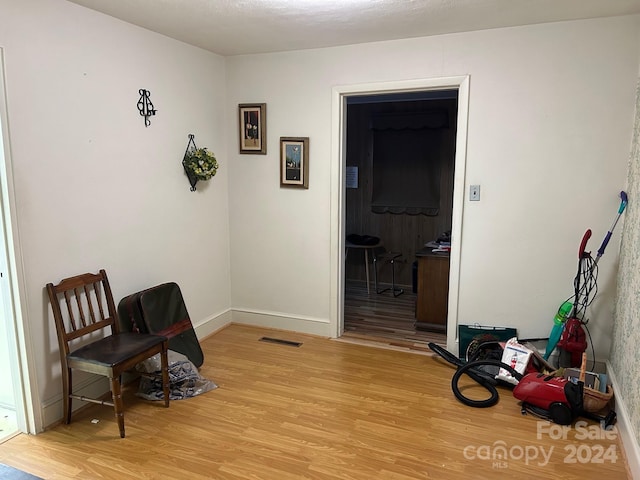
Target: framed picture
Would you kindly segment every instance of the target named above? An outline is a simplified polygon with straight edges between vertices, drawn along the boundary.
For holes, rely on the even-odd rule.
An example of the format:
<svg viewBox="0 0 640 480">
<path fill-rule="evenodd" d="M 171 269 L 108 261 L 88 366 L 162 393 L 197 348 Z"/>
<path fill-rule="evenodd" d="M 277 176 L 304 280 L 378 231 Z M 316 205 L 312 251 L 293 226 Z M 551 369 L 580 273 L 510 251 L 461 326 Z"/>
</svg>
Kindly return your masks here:
<svg viewBox="0 0 640 480">
<path fill-rule="evenodd" d="M 309 156 L 309 137 L 280 137 L 280 159 L 281 187 L 293 187 L 308 188 Z"/>
<path fill-rule="evenodd" d="M 266 103 L 258 104 L 239 104 L 239 150 L 240 154 L 266 154 Z"/>
</svg>

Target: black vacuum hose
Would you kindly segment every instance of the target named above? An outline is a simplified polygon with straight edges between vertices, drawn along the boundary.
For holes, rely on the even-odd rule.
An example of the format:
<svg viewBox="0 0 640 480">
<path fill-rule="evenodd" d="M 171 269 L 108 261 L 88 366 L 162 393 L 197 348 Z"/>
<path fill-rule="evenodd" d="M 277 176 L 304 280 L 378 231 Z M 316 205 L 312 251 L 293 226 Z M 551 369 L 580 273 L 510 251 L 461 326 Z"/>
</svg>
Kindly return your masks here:
<svg viewBox="0 0 640 480">
<path fill-rule="evenodd" d="M 457 399 L 466 405 L 477 408 L 485 408 L 495 405 L 499 399 L 498 391 L 495 387 L 498 383 L 495 376 L 477 368 L 481 366 L 490 365 L 501 367 L 505 369 L 519 381 L 523 376 L 509 365 L 495 359 L 473 360 L 467 363 L 464 362 L 444 348 L 434 343 L 430 342 L 428 347 L 443 358 L 457 367 L 457 369 L 452 379 L 452 390 Z M 466 397 L 462 394 L 458 386 L 458 382 L 462 374 L 466 374 L 486 389 L 491 395 L 488 399 L 482 400 L 473 400 Z M 486 342 L 489 343 L 498 343 L 496 342 Z"/>
<path fill-rule="evenodd" d="M 497 382 L 494 377 L 488 375 L 477 368 L 481 366 L 491 365 L 500 367 L 506 370 L 519 381 L 523 376 L 509 365 L 494 359 L 486 359 L 467 363 L 457 369 L 452 378 L 452 390 L 457 399 L 466 405 L 476 408 L 485 408 L 493 406 L 498 402 L 499 398 L 498 392 L 495 386 Z M 462 394 L 458 386 L 458 382 L 461 376 L 465 373 L 486 389 L 491 395 L 488 399 L 480 400 L 473 400 L 466 397 Z M 479 375 L 480 371 L 485 375 Z"/>
<path fill-rule="evenodd" d="M 450 352 L 439 345 L 432 342 L 428 342 L 428 347 L 433 351 L 449 362 L 458 367 L 464 365 L 464 362 Z"/>
</svg>

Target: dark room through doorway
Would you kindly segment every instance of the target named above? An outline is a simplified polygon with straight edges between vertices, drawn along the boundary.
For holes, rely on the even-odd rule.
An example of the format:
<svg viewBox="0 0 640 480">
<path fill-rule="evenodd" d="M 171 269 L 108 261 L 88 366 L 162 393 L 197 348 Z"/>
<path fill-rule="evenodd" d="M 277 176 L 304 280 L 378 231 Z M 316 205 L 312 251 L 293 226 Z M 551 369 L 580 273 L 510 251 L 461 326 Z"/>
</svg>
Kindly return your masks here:
<svg viewBox="0 0 640 480">
<path fill-rule="evenodd" d="M 426 343 L 432 341 L 446 346 L 448 287 L 448 251 L 452 224 L 455 152 L 457 128 L 458 91 L 454 89 L 351 96 L 346 101 L 345 233 L 348 239 L 346 243 L 344 303 L 344 337 L 387 343 L 410 348 L 427 349 Z M 355 245 L 349 240 L 362 241 L 370 245 Z"/>
</svg>

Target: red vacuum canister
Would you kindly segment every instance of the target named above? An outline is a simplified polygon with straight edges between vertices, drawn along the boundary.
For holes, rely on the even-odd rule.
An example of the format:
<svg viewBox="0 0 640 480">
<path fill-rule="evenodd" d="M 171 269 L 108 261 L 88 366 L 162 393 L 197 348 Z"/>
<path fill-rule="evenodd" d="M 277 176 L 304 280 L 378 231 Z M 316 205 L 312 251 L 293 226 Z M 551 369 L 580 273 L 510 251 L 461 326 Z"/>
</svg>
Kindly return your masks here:
<svg viewBox="0 0 640 480">
<path fill-rule="evenodd" d="M 563 378 L 541 373 L 529 373 L 524 376 L 516 386 L 513 391 L 514 397 L 526 404 L 545 410 L 554 422 L 563 425 L 567 425 L 571 423 L 574 417 L 573 413 L 576 407 L 567 399 L 575 397 L 572 390 L 575 390 L 576 385 Z"/>
</svg>

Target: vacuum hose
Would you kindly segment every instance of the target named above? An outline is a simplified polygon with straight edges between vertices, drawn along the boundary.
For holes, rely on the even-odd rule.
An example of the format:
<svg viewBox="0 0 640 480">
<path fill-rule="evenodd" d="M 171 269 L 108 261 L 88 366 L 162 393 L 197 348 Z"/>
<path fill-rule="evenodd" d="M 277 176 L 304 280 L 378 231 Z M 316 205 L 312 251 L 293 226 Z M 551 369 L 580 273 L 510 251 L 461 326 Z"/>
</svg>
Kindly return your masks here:
<svg viewBox="0 0 640 480">
<path fill-rule="evenodd" d="M 486 408 L 494 405 L 499 401 L 499 396 L 496 386 L 498 383 L 494 376 L 480 369 L 481 366 L 494 366 L 504 368 L 520 382 L 523 376 L 509 365 L 495 359 L 473 360 L 469 362 L 464 362 L 456 357 L 445 349 L 433 343 L 428 343 L 429 348 L 446 360 L 458 368 L 452 378 L 451 384 L 453 393 L 459 401 L 468 406 L 476 408 Z M 457 385 L 462 374 L 466 374 L 483 387 L 490 393 L 490 397 L 483 400 L 474 400 L 464 396 Z"/>
<path fill-rule="evenodd" d="M 479 367 L 490 365 L 500 367 L 505 369 L 519 381 L 523 376 L 509 365 L 494 359 L 486 359 L 469 362 L 457 369 L 452 378 L 452 390 L 457 399 L 466 405 L 477 408 L 484 408 L 493 406 L 498 402 L 499 398 L 498 392 L 495 386 L 498 382 L 494 377 L 487 374 L 479 370 L 473 371 Z M 466 397 L 462 394 L 458 386 L 458 382 L 461 376 L 466 373 L 472 378 L 487 390 L 488 390 L 491 396 L 487 399 L 483 400 L 473 400 Z M 477 375 L 478 371 L 486 374 L 481 377 Z"/>
</svg>

